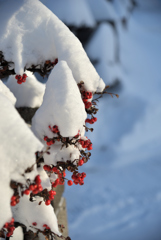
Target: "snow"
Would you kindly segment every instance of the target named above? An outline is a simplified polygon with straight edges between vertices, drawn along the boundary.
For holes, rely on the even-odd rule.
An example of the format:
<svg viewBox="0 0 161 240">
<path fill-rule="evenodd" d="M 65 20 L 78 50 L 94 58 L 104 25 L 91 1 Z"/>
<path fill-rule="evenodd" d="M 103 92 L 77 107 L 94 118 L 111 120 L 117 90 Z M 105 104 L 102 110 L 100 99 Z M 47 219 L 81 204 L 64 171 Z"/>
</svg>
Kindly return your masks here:
<svg viewBox="0 0 161 240">
<path fill-rule="evenodd" d="M 57 125 L 61 135 L 64 137 L 73 137 L 77 134 L 79 130 L 83 136 L 85 131 L 83 126 L 87 117 L 85 110 L 84 104 L 82 100 L 80 92 L 70 69 L 65 61 L 60 61 L 55 67 L 52 71 L 46 84 L 46 88 L 44 96 L 43 103 L 36 113 L 32 120 L 32 129 L 36 136 L 43 142 L 44 136 L 47 136 L 52 139 L 55 134 L 48 128 L 51 126 Z M 62 142 L 55 142 L 55 144 L 51 146 L 49 150 L 50 154 L 44 154 L 45 164 L 56 164 L 60 159 L 65 161 L 70 160 L 72 161 L 79 158 L 80 153 L 78 149 L 73 146 L 62 148 Z"/>
<path fill-rule="evenodd" d="M 16 99 L 13 94 L 9 89 L 9 88 L 6 87 L 4 83 L 0 80 L 0 93 L 7 97 L 12 103 L 14 106 L 16 102 Z"/>
<path fill-rule="evenodd" d="M 10 221 L 12 216 L 10 204 L 10 199 L 13 194 L 13 190 L 9 187 L 10 185 L 10 181 L 12 180 L 24 183 L 26 182 L 26 178 L 29 177 L 34 180 L 35 176 L 38 174 L 35 168 L 31 174 L 27 173 L 26 176 L 24 172 L 28 167 L 31 167 L 35 162 L 35 152 L 41 150 L 43 146 L 35 137 L 31 131 L 20 117 L 18 113 L 15 109 L 11 101 L 7 97 L 0 93 L 0 104 L 1 114 L 0 123 L 1 127 L 0 132 L 1 137 L 0 140 L 1 164 L 0 174 L 1 190 L 1 196 L 5 196 L 0 199 L 0 203 L 3 208 L 1 208 L 0 229 L 5 224 L 3 223 Z M 21 148 L 19 147 L 21 142 Z"/>
<path fill-rule="evenodd" d="M 13 207 L 13 211 L 15 219 L 15 221 L 20 222 L 26 226 L 27 227 L 27 231 L 30 230 L 31 230 L 34 232 L 38 231 L 37 230 L 33 228 L 39 228 L 40 230 L 44 230 L 44 229 L 43 225 L 46 224 L 50 227 L 51 231 L 60 236 L 61 235 L 59 232 L 58 228 L 57 219 L 52 206 L 50 205 L 46 206 L 43 200 L 44 199 L 40 197 L 36 197 L 34 200 L 34 202 L 29 201 L 29 197 L 25 195 L 21 198 L 21 199 L 20 203 Z M 35 227 L 31 225 L 34 222 L 38 223 L 37 224 Z M 39 206 L 39 202 L 42 201 L 42 202 Z"/>
<path fill-rule="evenodd" d="M 20 240 L 23 240 L 23 232 L 21 227 L 17 227 L 19 228 L 16 228 L 13 235 L 12 240 L 18 240 L 16 239 Z"/>
<path fill-rule="evenodd" d="M 81 27 L 84 26 L 92 28 L 95 26 L 95 21 L 86 1 L 84 0 L 61 0 L 57 1 L 49 0 L 42 0 L 41 2 L 47 7 L 62 21 L 69 26 Z"/>
<path fill-rule="evenodd" d="M 161 150 L 160 146 L 161 138 L 160 124 L 161 116 L 160 104 L 161 100 L 160 89 L 161 89 L 160 80 L 161 70 L 160 66 L 161 58 L 161 31 L 160 27 L 161 15 L 160 1 L 145 1 L 141 0 L 137 2 L 142 6 L 135 9 L 129 21 L 127 30 L 122 29 L 121 24 L 118 26 L 120 45 L 120 59 L 122 75 L 122 88 L 120 92 L 114 91 L 120 95 L 119 99 L 106 96 L 99 102 L 98 122 L 94 126 L 94 132 L 90 134 L 90 138 L 93 144 L 93 148 L 91 160 L 85 165 L 81 169 L 87 173 L 86 180 L 84 186 L 74 186 L 71 188 L 67 187 L 65 194 L 67 199 L 67 203 L 69 222 L 69 231 L 71 238 L 75 239 L 94 240 L 99 239 L 104 240 L 108 239 L 113 240 L 145 240 L 161 240 L 161 234 L 160 226 L 161 218 L 161 176 L 160 172 L 161 162 L 160 158 L 161 154 Z M 148 3 L 152 7 L 147 10 Z M 70 196 L 75 195 L 74 200 Z"/>
<path fill-rule="evenodd" d="M 6 60 L 14 62 L 15 66 L 15 73 L 22 75 L 25 67 L 27 68 L 33 65 L 42 65 L 47 60 L 53 61 L 58 57 L 58 61 L 65 60 L 70 68 L 77 83 L 84 81 L 86 90 L 95 92 L 100 83 L 100 78 L 87 56 L 80 42 L 60 20 L 47 8 L 43 4 L 37 0 L 34 1 L 30 0 L 18 0 L 14 3 L 8 0 L 1 2 L 0 22 L 3 27 L 0 30 L 0 48 L 3 53 Z"/>
<path fill-rule="evenodd" d="M 45 84 L 40 83 L 33 74 L 29 71 L 25 71 L 26 75 L 28 76 L 25 83 L 20 85 L 21 84 L 17 84 L 17 80 L 15 79 L 15 75 L 10 75 L 7 82 L 6 81 L 6 85 L 14 95 L 16 98 L 17 99 L 15 107 L 29 107 L 33 108 L 40 107 L 41 103 L 42 104 L 44 92 L 45 92 Z"/>
<path fill-rule="evenodd" d="M 60 133 L 63 137 L 70 137 L 75 136 L 78 132 L 78 130 L 82 131 L 83 126 L 85 122 L 87 115 L 85 111 L 84 103 L 82 101 L 80 92 L 70 69 L 65 61 L 60 61 L 55 67 L 52 71 L 46 84 L 46 88 L 42 106 L 38 110 L 35 115 L 32 122 L 32 128 L 34 132 L 41 140 L 47 135 L 48 137 L 54 135 L 48 127 L 49 125 L 52 126 L 57 125 L 59 129 Z"/>
</svg>

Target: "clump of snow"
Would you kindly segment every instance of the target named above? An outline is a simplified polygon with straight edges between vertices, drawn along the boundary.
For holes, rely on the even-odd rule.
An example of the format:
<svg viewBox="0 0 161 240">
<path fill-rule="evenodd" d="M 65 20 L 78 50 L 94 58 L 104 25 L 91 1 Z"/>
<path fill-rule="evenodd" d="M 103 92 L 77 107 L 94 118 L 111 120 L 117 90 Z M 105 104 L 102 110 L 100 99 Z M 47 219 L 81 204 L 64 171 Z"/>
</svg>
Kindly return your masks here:
<svg viewBox="0 0 161 240">
<path fill-rule="evenodd" d="M 49 126 L 54 127 L 52 126 L 57 125 L 61 135 L 64 137 L 74 137 L 80 130 L 80 134 L 83 135 L 85 131 L 83 125 L 85 125 L 85 120 L 87 116 L 80 92 L 76 83 L 74 79 L 71 71 L 65 61 L 60 61 L 55 67 L 52 71 L 47 82 L 44 96 L 43 103 L 36 113 L 32 120 L 32 129 L 36 136 L 44 143 L 44 136 L 51 138 L 58 136 L 50 130 Z M 73 162 L 75 159 L 79 159 L 80 153 L 78 149 L 74 145 L 70 145 L 67 147 L 62 148 L 62 143 L 57 141 L 52 145 L 50 147 L 49 154 L 44 153 L 44 159 L 45 163 L 49 165 L 52 164 L 56 165 L 57 161 L 65 161 L 69 160 Z"/>
<path fill-rule="evenodd" d="M 55 67 L 52 71 L 47 82 L 42 106 L 38 109 L 32 121 L 32 128 L 34 132 L 39 139 L 43 140 L 44 136 L 52 137 L 54 135 L 51 131 L 48 126 L 52 126 L 57 125 L 59 129 L 60 133 L 63 137 L 71 137 L 77 134 L 79 129 L 81 132 L 87 116 L 85 110 L 84 104 L 82 100 L 80 92 L 70 69 L 65 61 L 60 61 Z"/>
<path fill-rule="evenodd" d="M 43 146 L 30 130 L 25 123 L 20 117 L 18 113 L 11 102 L 7 97 L 0 93 L 0 107 L 1 111 L 0 126 L 1 126 L 0 131 L 0 148 L 1 156 L 0 160 L 1 164 L 0 175 L 1 189 L 1 193 L 0 204 L 2 206 L 4 206 L 0 208 L 0 229 L 2 228 L 5 222 L 9 222 L 12 216 L 10 204 L 10 200 L 12 195 L 13 195 L 13 191 L 10 187 L 10 181 L 12 180 L 24 183 L 26 182 L 26 178 L 29 177 L 33 180 L 38 173 L 34 167 L 33 171 L 25 176 L 24 172 L 27 168 L 32 166 L 35 162 L 35 152 L 41 150 Z"/>
<path fill-rule="evenodd" d="M 31 0 L 18 0 L 15 2 L 8 0 L 5 1 L 1 2 L 0 15 L 1 28 L 0 29 L 0 49 L 3 53 L 6 60 L 14 62 L 16 75 L 17 74 L 23 75 L 25 66 L 27 68 L 34 64 L 35 65 L 39 64 L 43 65 L 46 60 L 54 61 L 58 57 L 58 61 L 65 60 L 70 68 L 77 83 L 83 80 L 86 90 L 94 92 L 96 91 L 99 84 L 99 80 L 100 78 L 87 56 L 80 42 L 60 20 L 47 8 L 38 0 L 33 1 Z"/>
<path fill-rule="evenodd" d="M 4 83 L 0 80 L 0 93 L 1 93 L 5 96 L 11 101 L 14 106 L 16 102 L 16 99 L 12 92 L 10 91 L 8 87 L 6 87 Z"/>
<path fill-rule="evenodd" d="M 44 189 L 52 190 L 51 189 L 51 184 L 49 178 L 47 174 L 44 170 L 42 166 L 41 166 L 37 169 L 39 176 L 40 174 L 41 181 L 41 185 L 43 188 Z"/>
<path fill-rule="evenodd" d="M 91 39 L 88 43 L 86 47 L 86 51 L 88 56 L 93 60 L 105 61 L 107 63 L 113 63 L 115 59 L 115 47 L 116 49 L 115 40 L 114 31 L 112 27 L 108 24 L 107 23 L 103 23 L 101 24 L 100 24 L 96 31 L 94 33 Z"/>
<path fill-rule="evenodd" d="M 42 0 L 41 2 L 47 6 L 57 17 L 62 20 L 65 24 L 74 26 L 79 27 L 83 26 L 90 27 L 94 27 L 95 25 L 95 21 L 88 5 L 86 1 L 84 0 L 61 0 L 57 1 L 49 0 L 46 1 Z"/>
<path fill-rule="evenodd" d="M 7 86 L 11 91 L 14 95 L 16 97 L 17 101 L 15 106 L 18 107 L 29 107 L 33 108 L 38 107 L 42 104 L 44 92 L 45 90 L 45 85 L 39 82 L 33 74 L 29 71 L 25 71 L 26 75 L 28 76 L 25 83 L 21 84 L 17 84 L 17 80 L 15 79 L 15 75 L 11 75 L 6 83 Z"/>
<path fill-rule="evenodd" d="M 80 155 L 80 153 L 78 149 L 72 145 L 69 145 L 67 148 L 65 147 L 62 148 L 62 144 L 60 143 L 55 143 L 54 145 L 50 146 L 50 150 L 47 151 L 51 154 L 44 153 L 44 158 L 45 164 L 49 165 L 51 164 L 56 165 L 58 161 L 61 161 L 66 162 L 68 160 L 72 162 L 74 162 L 75 159 L 79 159 Z"/>
<path fill-rule="evenodd" d="M 23 240 L 24 238 L 23 232 L 21 227 L 17 227 L 19 228 L 16 228 L 12 237 L 12 240 Z"/>
<path fill-rule="evenodd" d="M 35 197 L 34 202 L 32 202 L 29 200 L 29 196 L 23 195 L 25 196 L 21 197 L 21 201 L 14 207 L 13 206 L 13 211 L 15 219 L 15 221 L 19 222 L 23 224 L 27 227 L 27 231 L 30 230 L 34 232 L 37 232 L 37 228 L 43 231 L 44 229 L 43 225 L 46 224 L 50 227 L 51 231 L 60 236 L 61 235 L 58 229 L 57 219 L 52 206 L 50 205 L 46 206 L 43 200 L 43 198 L 39 197 Z M 35 227 L 31 224 L 34 222 L 38 223 L 37 224 Z M 41 203 L 41 204 L 38 203 L 42 202 Z"/>
</svg>

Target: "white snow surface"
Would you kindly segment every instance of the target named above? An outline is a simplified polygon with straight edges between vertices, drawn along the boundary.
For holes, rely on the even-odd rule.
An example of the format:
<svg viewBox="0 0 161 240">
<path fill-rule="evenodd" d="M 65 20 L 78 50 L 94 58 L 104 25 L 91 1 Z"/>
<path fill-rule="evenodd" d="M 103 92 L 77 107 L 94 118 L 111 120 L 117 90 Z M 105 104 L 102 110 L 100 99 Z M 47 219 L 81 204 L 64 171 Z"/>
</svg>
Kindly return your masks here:
<svg viewBox="0 0 161 240">
<path fill-rule="evenodd" d="M 0 49 L 4 54 L 5 60 L 14 62 L 16 74 L 22 75 L 24 71 L 24 67 L 29 67 L 32 65 L 43 64 L 47 60 L 53 61 L 58 57 L 58 61 L 65 60 L 70 68 L 77 83 L 84 81 L 86 90 L 94 92 L 99 88 L 102 83 L 99 76 L 87 56 L 80 42 L 60 20 L 47 8 L 38 0 L 19 0 L 15 1 L 7 0 L 0 2 L 0 20 L 1 24 L 0 33 Z"/>
<path fill-rule="evenodd" d="M 33 228 L 37 228 L 41 230 L 45 230 L 44 229 L 43 225 L 46 224 L 50 227 L 51 231 L 52 231 L 56 234 L 61 235 L 58 229 L 57 219 L 52 206 L 50 205 L 47 206 L 41 197 L 36 197 L 34 202 L 29 201 L 29 196 L 24 195 L 21 199 L 21 200 L 14 208 L 13 206 L 13 211 L 15 219 L 15 221 L 20 222 L 26 226 L 27 228 L 27 230 L 31 230 L 34 232 L 36 232 L 38 230 Z M 37 224 L 35 227 L 31 224 L 34 222 L 38 223 Z M 42 200 L 42 202 L 39 206 L 39 204 Z"/>
<path fill-rule="evenodd" d="M 161 80 L 160 82 L 161 70 L 160 66 L 161 58 L 161 12 L 160 1 L 138 0 L 139 7 L 135 9 L 129 20 L 127 31 L 118 24 L 120 47 L 120 60 L 122 71 L 122 87 L 119 92 L 112 90 L 120 95 L 119 99 L 104 96 L 99 103 L 98 121 L 94 126 L 94 132 L 89 137 L 93 144 L 93 149 L 91 159 L 88 163 L 82 166 L 81 172 L 85 171 L 87 175 L 84 186 L 72 186 L 72 188 L 67 187 L 65 194 L 67 198 L 67 203 L 69 222 L 69 231 L 71 238 L 79 240 L 81 239 L 88 240 L 119 240 L 161 240 L 161 176 L 160 172 L 161 166 L 161 133 L 160 129 L 161 115 Z"/>
<path fill-rule="evenodd" d="M 14 95 L 16 98 L 17 99 L 15 107 L 29 107 L 33 108 L 38 107 L 42 104 L 44 92 L 45 92 L 45 84 L 40 83 L 33 74 L 29 71 L 25 71 L 26 75 L 28 76 L 25 83 L 19 84 L 17 84 L 17 80 L 15 79 L 15 75 L 10 75 L 7 82 L 6 81 L 6 85 Z"/>
<path fill-rule="evenodd" d="M 82 27 L 82 26 L 89 27 L 94 27 L 95 25 L 95 21 L 90 9 L 86 1 L 87 0 L 58 0 L 60 1 L 52 0 L 41 0 L 42 3 L 47 7 L 62 21 L 66 24 L 71 26 Z"/>
<path fill-rule="evenodd" d="M 65 61 L 60 61 L 55 67 L 52 71 L 46 84 L 46 88 L 45 92 L 42 106 L 38 110 L 35 115 L 32 121 L 32 128 L 35 134 L 42 140 L 45 136 L 52 137 L 53 134 L 48 127 L 49 125 L 51 126 L 57 125 L 59 129 L 60 133 L 63 137 L 71 137 L 75 136 L 78 132 L 78 130 L 82 131 L 83 126 L 85 122 L 87 116 L 84 105 L 83 101 L 82 101 L 80 92 L 78 87 L 73 77 L 72 73 L 70 69 Z"/>
<path fill-rule="evenodd" d="M 1 137 L 0 139 L 1 167 L 0 172 L 1 192 L 2 198 L 0 198 L 0 203 L 1 207 L 0 212 L 1 217 L 0 220 L 0 230 L 5 222 L 10 221 L 12 216 L 10 204 L 10 200 L 12 195 L 13 195 L 13 191 L 10 187 L 10 181 L 12 180 L 17 181 L 22 183 L 26 183 L 26 179 L 29 178 L 34 181 L 35 176 L 38 174 L 35 168 L 31 173 L 23 174 L 27 168 L 32 166 L 35 162 L 35 152 L 41 150 L 43 146 L 30 130 L 25 123 L 21 118 L 16 110 L 10 100 L 1 93 L 0 94 L 0 107 L 1 111 L 0 124 L 1 127 L 0 132 Z M 24 176 L 21 175 L 24 174 Z"/>
<path fill-rule="evenodd" d="M 0 80 L 0 93 L 7 97 L 12 103 L 14 106 L 16 102 L 16 99 L 12 92 L 10 91 L 8 87 L 6 87 L 4 83 Z"/>
<path fill-rule="evenodd" d="M 12 240 L 23 240 L 24 238 L 23 232 L 21 227 L 17 227 L 14 232 L 13 237 L 12 235 Z"/>
<path fill-rule="evenodd" d="M 32 120 L 32 129 L 36 136 L 45 144 L 44 136 L 51 138 L 58 136 L 49 129 L 49 124 L 52 128 L 52 126 L 57 125 L 61 135 L 64 137 L 71 137 L 76 136 L 79 130 L 83 137 L 85 131 L 83 126 L 87 117 L 83 101 L 82 100 L 80 92 L 76 83 L 74 79 L 71 71 L 65 61 L 60 61 L 55 67 L 52 71 L 46 84 L 46 88 L 44 96 L 43 103 L 34 116 Z M 44 158 L 45 164 L 52 164 L 56 165 L 57 161 L 64 161 L 69 160 L 74 161 L 75 159 L 79 159 L 80 153 L 78 149 L 74 146 L 62 147 L 62 143 L 56 141 L 55 144 L 50 146 L 49 154 L 44 153 Z"/>
</svg>

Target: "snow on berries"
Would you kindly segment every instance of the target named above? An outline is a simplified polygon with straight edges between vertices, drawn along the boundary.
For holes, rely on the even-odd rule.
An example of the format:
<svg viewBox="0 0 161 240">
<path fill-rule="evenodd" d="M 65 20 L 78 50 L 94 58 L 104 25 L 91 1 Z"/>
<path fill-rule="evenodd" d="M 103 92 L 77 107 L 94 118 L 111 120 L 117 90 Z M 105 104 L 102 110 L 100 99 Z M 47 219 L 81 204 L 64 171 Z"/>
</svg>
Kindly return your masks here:
<svg viewBox="0 0 161 240">
<path fill-rule="evenodd" d="M 82 183 L 79 185 L 84 185 L 84 178 L 80 177 L 79 179 L 78 169 L 89 160 L 91 154 L 87 151 L 92 151 L 92 142 L 88 138 L 84 136 L 85 131 L 92 130 L 86 127 L 86 123 L 94 124 L 98 119 L 93 115 L 97 113 L 96 104 L 93 98 L 94 93 L 91 91 L 87 91 L 83 82 L 81 82 L 77 85 L 66 62 L 60 60 L 59 62 L 52 71 L 46 86 L 46 89 L 42 106 L 38 109 L 32 121 L 32 129 L 37 137 L 45 144 L 43 157 L 44 161 L 44 168 L 52 182 L 52 187 L 56 187 L 59 185 L 63 185 L 67 180 L 67 184 L 71 186 L 71 180 L 65 178 L 64 174 L 66 169 L 67 170 L 75 173 L 77 177 L 75 183 Z M 50 199 L 46 199 L 46 205 L 49 204 Z M 87 114 L 92 116 L 87 118 Z M 54 175 L 55 177 L 54 181 L 52 180 Z"/>
</svg>

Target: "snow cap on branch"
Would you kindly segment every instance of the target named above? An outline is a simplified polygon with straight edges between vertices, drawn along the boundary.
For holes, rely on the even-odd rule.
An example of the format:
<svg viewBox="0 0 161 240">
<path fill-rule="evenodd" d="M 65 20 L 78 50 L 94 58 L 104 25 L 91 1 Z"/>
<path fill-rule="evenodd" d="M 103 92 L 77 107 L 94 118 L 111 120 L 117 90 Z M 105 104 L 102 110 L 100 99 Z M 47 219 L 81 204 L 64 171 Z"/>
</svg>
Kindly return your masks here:
<svg viewBox="0 0 161 240">
<path fill-rule="evenodd" d="M 24 73 L 24 68 L 28 68 L 34 65 L 43 65 L 47 59 L 53 61 L 58 57 L 58 61 L 65 60 L 70 68 L 77 83 L 83 80 L 86 91 L 94 92 L 101 86 L 104 88 L 103 82 L 88 58 L 80 42 L 68 28 L 48 9 L 38 0 L 19 0 L 15 1 L 7 0 L 1 3 L 0 14 L 0 20 L 2 28 L 0 30 L 0 49 L 3 53 L 6 61 L 14 62 L 15 66 L 14 68 L 16 74 L 21 75 Z"/>
<path fill-rule="evenodd" d="M 12 103 L 14 106 L 16 102 L 16 99 L 12 92 L 10 91 L 8 87 L 6 87 L 6 86 L 0 79 L 0 93 L 7 97 Z"/>
<path fill-rule="evenodd" d="M 51 205 L 47 206 L 45 204 L 42 197 L 36 197 L 34 200 L 34 202 L 29 201 L 29 196 L 24 195 L 21 199 L 20 203 L 16 205 L 13 209 L 14 217 L 15 217 L 15 221 L 19 222 L 23 224 L 27 227 L 27 231 L 30 230 L 34 232 L 37 232 L 37 229 L 39 229 L 43 231 L 44 229 L 43 225 L 45 224 L 49 226 L 51 230 L 51 231 L 60 236 L 61 235 L 58 229 L 57 219 L 52 206 Z M 35 227 L 33 226 L 32 225 L 33 222 L 36 222 L 36 226 Z M 41 204 L 38 203 L 42 202 L 41 203 Z"/>
<path fill-rule="evenodd" d="M 12 215 L 11 210 L 10 201 L 13 191 L 10 187 L 10 181 L 13 180 L 18 182 L 25 183 L 27 178 L 34 180 L 35 176 L 38 174 L 35 167 L 31 173 L 27 173 L 25 178 L 25 170 L 30 167 L 35 163 L 35 152 L 41 150 L 43 146 L 39 141 L 33 134 L 15 109 L 11 102 L 7 98 L 7 97 L 0 93 L 0 107 L 1 111 L 0 124 L 1 128 L 0 129 L 0 151 L 1 155 L 0 160 L 1 166 L 0 171 L 1 193 L 0 191 L 1 196 L 3 196 L 0 200 L 0 205 L 4 207 L 1 208 L 0 217 L 1 215 L 0 222 L 0 229 L 3 227 L 4 223 L 11 220 Z"/>
<path fill-rule="evenodd" d="M 33 74 L 29 71 L 25 71 L 26 76 L 27 74 L 27 79 L 25 83 L 21 85 L 17 84 L 17 82 L 15 78 L 15 75 L 11 75 L 6 83 L 7 86 L 11 91 L 14 95 L 16 97 L 17 101 L 15 106 L 18 107 L 29 107 L 34 108 L 39 107 L 42 103 L 44 93 L 45 89 L 45 84 L 40 83 Z"/>
<path fill-rule="evenodd" d="M 76 83 L 74 79 L 71 71 L 65 61 L 60 61 L 55 67 L 52 71 L 47 82 L 42 106 L 38 110 L 35 115 L 32 121 L 32 128 L 34 132 L 39 139 L 43 140 L 44 136 L 53 137 L 53 133 L 51 131 L 48 126 L 52 126 L 57 125 L 59 129 L 60 133 L 63 137 L 70 137 L 75 136 L 78 132 L 79 129 L 81 133 L 87 116 L 84 105 L 83 101 L 82 101 L 80 92 Z"/>
</svg>

